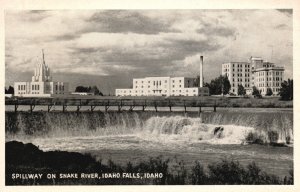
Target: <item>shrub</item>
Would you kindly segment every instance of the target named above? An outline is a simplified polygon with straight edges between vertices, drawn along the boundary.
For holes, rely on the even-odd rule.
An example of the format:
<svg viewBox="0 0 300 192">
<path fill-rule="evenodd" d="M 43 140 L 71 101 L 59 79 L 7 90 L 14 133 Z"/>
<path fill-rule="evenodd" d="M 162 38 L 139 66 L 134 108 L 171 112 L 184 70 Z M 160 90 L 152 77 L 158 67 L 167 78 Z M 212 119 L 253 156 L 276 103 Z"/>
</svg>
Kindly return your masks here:
<svg viewBox="0 0 300 192">
<path fill-rule="evenodd" d="M 208 166 L 209 171 L 208 172 L 209 176 L 210 184 L 240 184 L 244 183 L 244 179 L 245 171 L 243 167 L 239 164 L 239 162 L 231 160 L 231 161 L 226 160 L 223 159 L 222 161 L 218 163 L 214 163 L 209 165 Z"/>
<path fill-rule="evenodd" d="M 214 163 L 208 165 L 208 171 L 205 170 L 201 163 L 197 161 L 190 171 L 186 168 L 183 161 L 170 161 L 161 157 L 151 158 L 147 161 L 143 161 L 134 166 L 130 161 L 127 165 L 128 166 L 124 168 L 110 160 L 107 165 L 103 165 L 101 161 L 97 161 L 90 155 L 83 155 L 79 153 L 73 152 L 54 151 L 44 152 L 40 150 L 32 144 L 24 144 L 20 142 L 13 141 L 6 143 L 6 185 L 34 185 L 36 181 L 32 180 L 12 180 L 11 173 L 62 173 L 62 171 L 68 171 L 72 173 L 122 173 L 124 169 L 128 172 L 151 173 L 162 173 L 164 177 L 156 179 L 84 179 L 80 178 L 75 180 L 67 179 L 54 179 L 52 180 L 44 179 L 37 181 L 42 185 L 59 184 L 57 185 L 68 184 L 77 184 L 99 185 L 103 184 L 107 185 L 128 184 L 168 184 L 170 185 L 175 184 L 179 185 L 188 184 L 212 184 L 210 185 L 221 184 L 286 184 L 290 185 L 294 183 L 294 179 L 293 170 L 288 171 L 290 175 L 282 179 L 277 176 L 265 173 L 253 162 L 246 167 L 241 166 L 238 161 L 224 159 L 220 162 Z"/>
<path fill-rule="evenodd" d="M 208 183 L 208 178 L 204 171 L 204 168 L 199 161 L 196 161 L 194 167 L 192 169 L 191 177 L 191 181 L 193 185 L 206 184 Z"/>
</svg>

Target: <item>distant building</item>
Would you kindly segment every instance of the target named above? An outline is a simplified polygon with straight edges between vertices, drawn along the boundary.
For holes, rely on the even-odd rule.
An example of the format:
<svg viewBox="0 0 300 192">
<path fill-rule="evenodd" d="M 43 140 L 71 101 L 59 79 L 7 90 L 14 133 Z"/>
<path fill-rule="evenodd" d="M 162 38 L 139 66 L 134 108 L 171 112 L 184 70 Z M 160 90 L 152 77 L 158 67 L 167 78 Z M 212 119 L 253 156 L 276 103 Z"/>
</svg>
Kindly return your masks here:
<svg viewBox="0 0 300 192">
<path fill-rule="evenodd" d="M 133 89 L 116 89 L 116 96 L 205 96 L 209 95 L 208 87 L 194 87 L 195 78 L 179 77 L 148 77 L 144 78 L 137 78 L 133 79 Z"/>
<path fill-rule="evenodd" d="M 231 85 L 230 93 L 238 94 L 238 85 L 242 85 L 246 90 L 246 94 L 251 94 L 253 86 L 256 86 L 259 91 L 260 91 L 262 95 L 266 95 L 268 87 L 270 88 L 274 95 L 278 94 L 280 88 L 283 81 L 284 72 L 284 68 L 275 66 L 273 63 L 268 62 L 264 62 L 262 58 L 256 57 L 250 57 L 249 62 L 231 62 L 222 64 L 222 75 L 227 75 Z"/>
<path fill-rule="evenodd" d="M 133 89 L 116 89 L 116 96 L 209 96 L 209 91 L 208 87 L 203 87 L 203 55 L 200 58 L 200 78 L 199 87 L 194 86 L 196 78 L 179 77 L 156 77 L 134 78 L 133 81 Z"/>
<path fill-rule="evenodd" d="M 62 82 L 56 82 L 52 81 L 52 77 L 50 75 L 50 68 L 45 63 L 44 57 L 44 53 L 42 52 L 43 59 L 41 64 L 39 62 L 34 71 L 34 75 L 32 77 L 32 81 L 30 82 L 15 82 L 14 84 L 15 96 L 22 97 L 50 97 L 56 95 L 63 95 L 68 94 L 68 83 Z"/>
</svg>

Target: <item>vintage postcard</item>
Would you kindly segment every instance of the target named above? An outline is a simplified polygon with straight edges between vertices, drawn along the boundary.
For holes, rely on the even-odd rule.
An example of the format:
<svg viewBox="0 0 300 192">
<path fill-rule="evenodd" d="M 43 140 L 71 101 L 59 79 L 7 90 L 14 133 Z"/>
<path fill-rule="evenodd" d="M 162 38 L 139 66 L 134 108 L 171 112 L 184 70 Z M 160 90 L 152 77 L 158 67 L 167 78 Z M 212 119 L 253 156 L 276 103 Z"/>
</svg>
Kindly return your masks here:
<svg viewBox="0 0 300 192">
<path fill-rule="evenodd" d="M 295 126 L 294 77 L 298 75 L 294 64 L 295 28 L 295 10 L 292 6 L 235 8 L 190 7 L 184 8 L 118 8 L 87 7 L 88 9 L 68 9 L 36 7 L 13 8 L 9 6 L 3 10 L 3 47 L 4 51 L 3 66 L 5 77 L 3 84 L 5 88 L 3 112 L 4 164 L 4 187 L 18 186 L 29 187 L 34 185 L 49 186 L 85 186 L 162 185 L 199 186 L 226 185 L 269 186 L 280 185 L 292 190 L 295 185 L 295 158 L 294 149 L 296 141 Z"/>
</svg>

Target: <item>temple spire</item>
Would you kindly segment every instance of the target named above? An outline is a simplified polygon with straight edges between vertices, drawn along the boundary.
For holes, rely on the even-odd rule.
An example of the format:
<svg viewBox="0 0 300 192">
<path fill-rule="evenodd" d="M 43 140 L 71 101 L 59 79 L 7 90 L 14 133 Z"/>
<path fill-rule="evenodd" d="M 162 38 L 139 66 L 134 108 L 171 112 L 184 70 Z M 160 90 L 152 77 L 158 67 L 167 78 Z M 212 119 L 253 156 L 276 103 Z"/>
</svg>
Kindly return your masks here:
<svg viewBox="0 0 300 192">
<path fill-rule="evenodd" d="M 42 53 L 43 63 L 45 65 L 44 53 L 44 49 L 42 49 Z"/>
</svg>

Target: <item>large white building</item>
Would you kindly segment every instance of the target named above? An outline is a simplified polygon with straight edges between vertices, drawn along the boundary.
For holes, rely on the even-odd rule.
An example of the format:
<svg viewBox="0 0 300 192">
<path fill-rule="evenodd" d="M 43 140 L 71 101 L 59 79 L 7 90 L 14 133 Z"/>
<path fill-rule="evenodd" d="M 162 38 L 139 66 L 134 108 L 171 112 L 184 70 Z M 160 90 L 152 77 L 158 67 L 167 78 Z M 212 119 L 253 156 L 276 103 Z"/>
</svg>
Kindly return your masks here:
<svg viewBox="0 0 300 192">
<path fill-rule="evenodd" d="M 68 83 L 62 82 L 56 82 L 52 81 L 52 78 L 50 74 L 50 68 L 45 63 L 44 57 L 44 53 L 42 53 L 43 55 L 42 62 L 37 64 L 37 65 L 34 71 L 34 75 L 32 77 L 32 81 L 30 82 L 15 82 L 14 84 L 15 96 L 22 97 L 50 97 L 56 95 L 63 95 L 68 94 Z"/>
<path fill-rule="evenodd" d="M 250 57 L 249 62 L 231 62 L 222 64 L 222 75 L 227 75 L 231 85 L 230 93 L 238 94 L 238 85 L 242 85 L 246 90 L 246 94 L 251 94 L 253 86 L 254 86 L 260 91 L 262 95 L 266 95 L 268 87 L 272 90 L 273 94 L 276 95 L 279 93 L 279 90 L 283 81 L 284 72 L 284 68 L 275 66 L 273 63 L 268 62 L 264 62 L 262 58 L 256 57 Z"/>
<path fill-rule="evenodd" d="M 116 89 L 116 96 L 202 96 L 209 95 L 208 87 L 195 87 L 194 85 L 196 78 L 178 77 L 148 77 L 144 78 L 133 78 L 133 89 Z"/>
<path fill-rule="evenodd" d="M 130 89 L 116 89 L 116 96 L 209 96 L 209 91 L 208 87 L 203 87 L 203 55 L 200 58 L 200 78 L 199 87 L 195 86 L 196 78 L 178 77 L 156 77 L 134 78 L 133 81 L 133 87 Z"/>
</svg>

